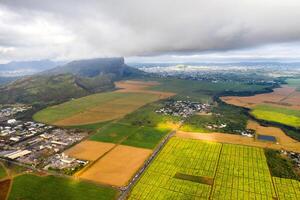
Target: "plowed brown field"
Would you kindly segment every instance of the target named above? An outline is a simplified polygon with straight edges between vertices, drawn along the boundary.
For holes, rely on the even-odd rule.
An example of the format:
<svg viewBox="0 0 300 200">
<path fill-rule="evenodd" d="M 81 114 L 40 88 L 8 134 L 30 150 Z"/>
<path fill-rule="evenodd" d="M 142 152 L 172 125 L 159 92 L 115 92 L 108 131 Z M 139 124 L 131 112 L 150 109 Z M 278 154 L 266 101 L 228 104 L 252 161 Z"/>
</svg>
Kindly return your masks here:
<svg viewBox="0 0 300 200">
<path fill-rule="evenodd" d="M 259 104 L 272 104 L 270 105 L 294 109 L 299 109 L 300 111 L 300 92 L 296 91 L 296 89 L 291 87 L 286 86 L 282 86 L 284 87 L 274 89 L 274 91 L 270 93 L 260 94 L 252 96 L 246 97 L 231 96 L 221 97 L 221 98 L 224 102 L 238 106 L 249 108 L 253 108 L 255 106 Z"/>
</svg>

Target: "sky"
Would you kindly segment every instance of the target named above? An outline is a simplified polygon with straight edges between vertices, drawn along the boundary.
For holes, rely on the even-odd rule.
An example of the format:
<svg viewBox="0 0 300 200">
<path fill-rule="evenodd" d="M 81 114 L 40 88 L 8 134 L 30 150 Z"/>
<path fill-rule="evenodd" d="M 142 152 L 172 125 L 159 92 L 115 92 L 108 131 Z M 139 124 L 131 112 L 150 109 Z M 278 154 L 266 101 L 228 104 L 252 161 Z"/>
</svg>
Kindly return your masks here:
<svg viewBox="0 0 300 200">
<path fill-rule="evenodd" d="M 125 56 L 128 62 L 147 62 L 174 61 L 213 62 L 249 60 L 277 60 L 300 61 L 300 0 L 174 0 L 62 0 L 58 1 L 52 0 L 0 0 L 0 63 L 21 60 L 35 60 L 42 59 L 67 60 L 102 57 Z"/>
</svg>

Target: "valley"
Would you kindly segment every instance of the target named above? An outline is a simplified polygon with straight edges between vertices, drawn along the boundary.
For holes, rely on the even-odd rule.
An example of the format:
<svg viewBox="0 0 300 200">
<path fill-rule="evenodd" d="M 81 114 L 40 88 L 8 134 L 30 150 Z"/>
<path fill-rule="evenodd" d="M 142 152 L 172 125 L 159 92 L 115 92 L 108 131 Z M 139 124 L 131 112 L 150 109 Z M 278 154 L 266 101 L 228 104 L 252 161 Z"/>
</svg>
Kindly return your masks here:
<svg viewBox="0 0 300 200">
<path fill-rule="evenodd" d="M 179 197 L 193 199 L 238 199 L 242 197 L 268 199 L 288 199 L 284 191 L 285 184 L 294 189 L 288 194 L 291 199 L 298 199 L 300 159 L 300 144 L 297 139 L 299 134 L 297 118 L 293 121 L 291 115 L 298 117 L 297 87 L 298 81 L 287 79 L 288 87 L 276 79 L 270 82 L 269 78 L 263 83 L 259 79 L 250 83 L 231 79 L 225 75 L 221 80 L 194 80 L 194 78 L 146 76 L 139 72 L 131 78 L 117 77 L 110 79 L 112 87 L 108 90 L 93 90 L 77 85 L 84 93 L 72 92 L 62 101 L 51 101 L 31 112 L 36 107 L 33 103 L 27 111 L 10 115 L 3 120 L 4 126 L 10 118 L 22 121 L 31 119 L 37 123 L 77 135 L 83 134 L 80 139 L 65 146 L 66 141 L 58 139 L 55 144 L 59 151 L 42 157 L 46 160 L 50 158 L 52 166 L 67 166 L 67 168 L 54 168 L 22 162 L 32 154 L 22 155 L 20 160 L 1 158 L 4 169 L 2 184 L 10 187 L 10 192 L 6 195 L 8 199 L 51 199 L 55 198 L 66 199 L 161 199 Z M 63 75 L 71 78 L 91 80 L 96 77 L 86 77 L 89 71 L 75 71 L 74 74 Z M 33 93 L 31 98 L 39 98 L 40 93 L 35 92 L 27 85 L 32 82 L 30 78 L 20 84 Z M 41 189 L 41 182 L 48 182 L 47 189 L 37 196 L 31 195 Z M 52 70 L 50 78 L 61 76 L 57 70 Z M 65 189 L 59 197 L 52 191 Z M 280 173 L 273 164 L 284 166 Z M 41 136 L 37 135 L 25 142 L 35 141 Z M 275 142 L 262 139 L 269 136 L 275 138 Z M 299 156 L 299 165 L 295 160 L 290 155 Z M 8 85 L 7 89 L 14 91 L 16 87 Z M 271 117 L 278 113 L 274 119 L 266 117 L 266 111 Z M 55 134 L 50 131 L 45 130 L 46 136 Z M 20 145 L 21 150 L 33 147 Z M 100 84 L 89 83 L 90 88 Z M 17 148 L 13 144 L 4 148 Z M 70 66 L 78 66 L 77 63 L 67 66 L 67 72 Z M 87 190 L 90 195 L 82 197 Z M 43 143 L 37 143 L 36 147 L 40 147 Z M 41 150 L 34 148 L 35 154 Z M 71 163 L 83 163 L 77 166 Z M 290 121 L 285 120 L 284 114 Z"/>
</svg>

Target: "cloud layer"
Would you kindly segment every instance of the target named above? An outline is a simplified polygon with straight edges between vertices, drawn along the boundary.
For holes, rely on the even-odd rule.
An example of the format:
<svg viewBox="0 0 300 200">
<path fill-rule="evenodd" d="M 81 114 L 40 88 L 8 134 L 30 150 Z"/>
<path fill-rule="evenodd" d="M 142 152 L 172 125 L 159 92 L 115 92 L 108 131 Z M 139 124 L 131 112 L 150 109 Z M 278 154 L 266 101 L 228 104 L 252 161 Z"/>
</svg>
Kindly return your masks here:
<svg viewBox="0 0 300 200">
<path fill-rule="evenodd" d="M 292 44 L 300 40 L 300 0 L 294 0 L 183 0 L 91 0 L 87 1 L 81 0 L 64 0 L 60 1 L 46 0 L 1 0 L 0 5 L 0 60 L 48 58 L 57 59 L 68 59 L 103 56 L 125 56 L 170 54 L 185 55 L 212 52 L 221 52 L 240 49 L 251 48 L 263 45 L 282 43 Z"/>
</svg>

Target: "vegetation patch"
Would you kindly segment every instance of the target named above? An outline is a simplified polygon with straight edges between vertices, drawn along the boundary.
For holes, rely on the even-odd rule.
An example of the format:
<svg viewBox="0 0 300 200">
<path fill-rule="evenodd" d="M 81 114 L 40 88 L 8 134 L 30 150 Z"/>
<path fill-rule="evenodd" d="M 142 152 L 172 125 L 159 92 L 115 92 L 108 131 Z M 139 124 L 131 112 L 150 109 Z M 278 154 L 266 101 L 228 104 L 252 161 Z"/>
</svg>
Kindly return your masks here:
<svg viewBox="0 0 300 200">
<path fill-rule="evenodd" d="M 194 176 L 186 174 L 180 173 L 176 173 L 174 177 L 175 178 L 179 179 L 186 180 L 199 183 L 210 185 L 213 185 L 213 178 L 208 177 Z"/>
<path fill-rule="evenodd" d="M 296 87 L 297 90 L 300 91 L 300 78 L 297 78 L 293 79 L 287 79 L 286 81 L 288 85 L 288 86 L 292 87 Z"/>
<path fill-rule="evenodd" d="M 268 165 L 271 172 L 272 176 L 283 178 L 293 179 L 300 180 L 300 176 L 296 173 L 295 172 L 293 168 L 293 164 L 291 160 L 282 156 L 279 151 L 270 149 L 265 149 L 265 153 L 267 160 Z"/>
<path fill-rule="evenodd" d="M 259 148 L 237 145 L 214 143 L 210 143 L 198 140 L 175 138 L 171 139 L 147 169 L 130 194 L 129 199 L 170 199 L 174 198 L 183 199 L 271 199 L 277 198 L 263 149 Z M 207 177 L 214 177 L 213 184 L 207 184 Z M 208 183 L 213 182 L 210 178 Z"/>
<path fill-rule="evenodd" d="M 251 113 L 255 118 L 272 122 L 279 123 L 285 125 L 291 126 L 296 128 L 300 128 L 300 111 L 298 110 L 294 110 L 285 108 L 281 108 L 268 105 L 257 105 L 251 112 Z"/>
<path fill-rule="evenodd" d="M 115 143 L 120 143 L 126 145 L 144 148 L 153 149 L 170 130 L 171 129 L 166 129 L 160 128 L 162 129 L 151 127 L 141 127 L 118 123 L 113 123 L 109 125 L 98 131 L 93 135 L 90 138 L 90 140 Z"/>
<path fill-rule="evenodd" d="M 178 99 L 184 99 L 188 98 L 193 101 L 199 101 L 203 103 L 208 103 L 213 101 L 214 96 L 223 94 L 226 92 L 237 93 L 241 92 L 245 93 L 257 93 L 266 92 L 270 85 L 258 85 L 242 83 L 237 81 L 227 82 L 228 81 L 211 82 L 205 81 L 201 81 L 185 80 L 173 78 L 166 78 L 162 80 L 161 79 L 157 80 L 162 84 L 155 86 L 151 87 L 152 90 L 155 90 L 169 92 L 173 92 L 179 94 L 175 97 Z"/>
<path fill-rule="evenodd" d="M 212 199 L 245 199 L 245 197 L 249 199 L 272 199 L 276 198 L 275 190 L 272 183 L 272 180 L 264 153 L 263 149 L 259 148 L 237 145 L 223 144 L 219 162 L 215 177 L 213 190 L 212 195 Z"/>
<path fill-rule="evenodd" d="M 241 108 L 220 102 L 219 104 L 214 106 L 212 110 L 212 115 L 201 116 L 199 115 L 195 115 L 187 119 L 184 123 L 180 130 L 190 132 L 201 132 L 205 133 L 212 132 L 220 132 L 225 133 L 240 134 L 241 132 L 246 130 L 248 117 L 245 110 Z"/>
<path fill-rule="evenodd" d="M 174 198 L 183 199 L 208 199 L 210 192 L 212 186 L 188 180 L 180 179 L 173 177 L 178 173 L 185 174 L 189 174 L 189 176 L 204 177 L 213 177 L 216 169 L 220 151 L 221 149 L 221 144 L 215 143 L 201 142 L 201 141 L 186 139 L 172 138 L 163 149 L 147 169 L 137 184 L 133 189 L 129 198 L 130 199 L 170 199 Z"/>
<path fill-rule="evenodd" d="M 20 200 L 18 199 L 27 200 L 51 200 L 55 199 L 66 200 L 79 200 L 102 199 L 115 199 L 117 193 L 114 189 L 76 180 L 68 179 L 60 177 L 50 176 L 42 176 L 44 177 L 28 174 L 16 176 L 13 181 L 13 185 L 9 196 L 9 200 Z"/>
<path fill-rule="evenodd" d="M 2 179 L 6 177 L 7 176 L 5 168 L 3 167 L 1 163 L 0 164 L 0 179 Z"/>
</svg>

